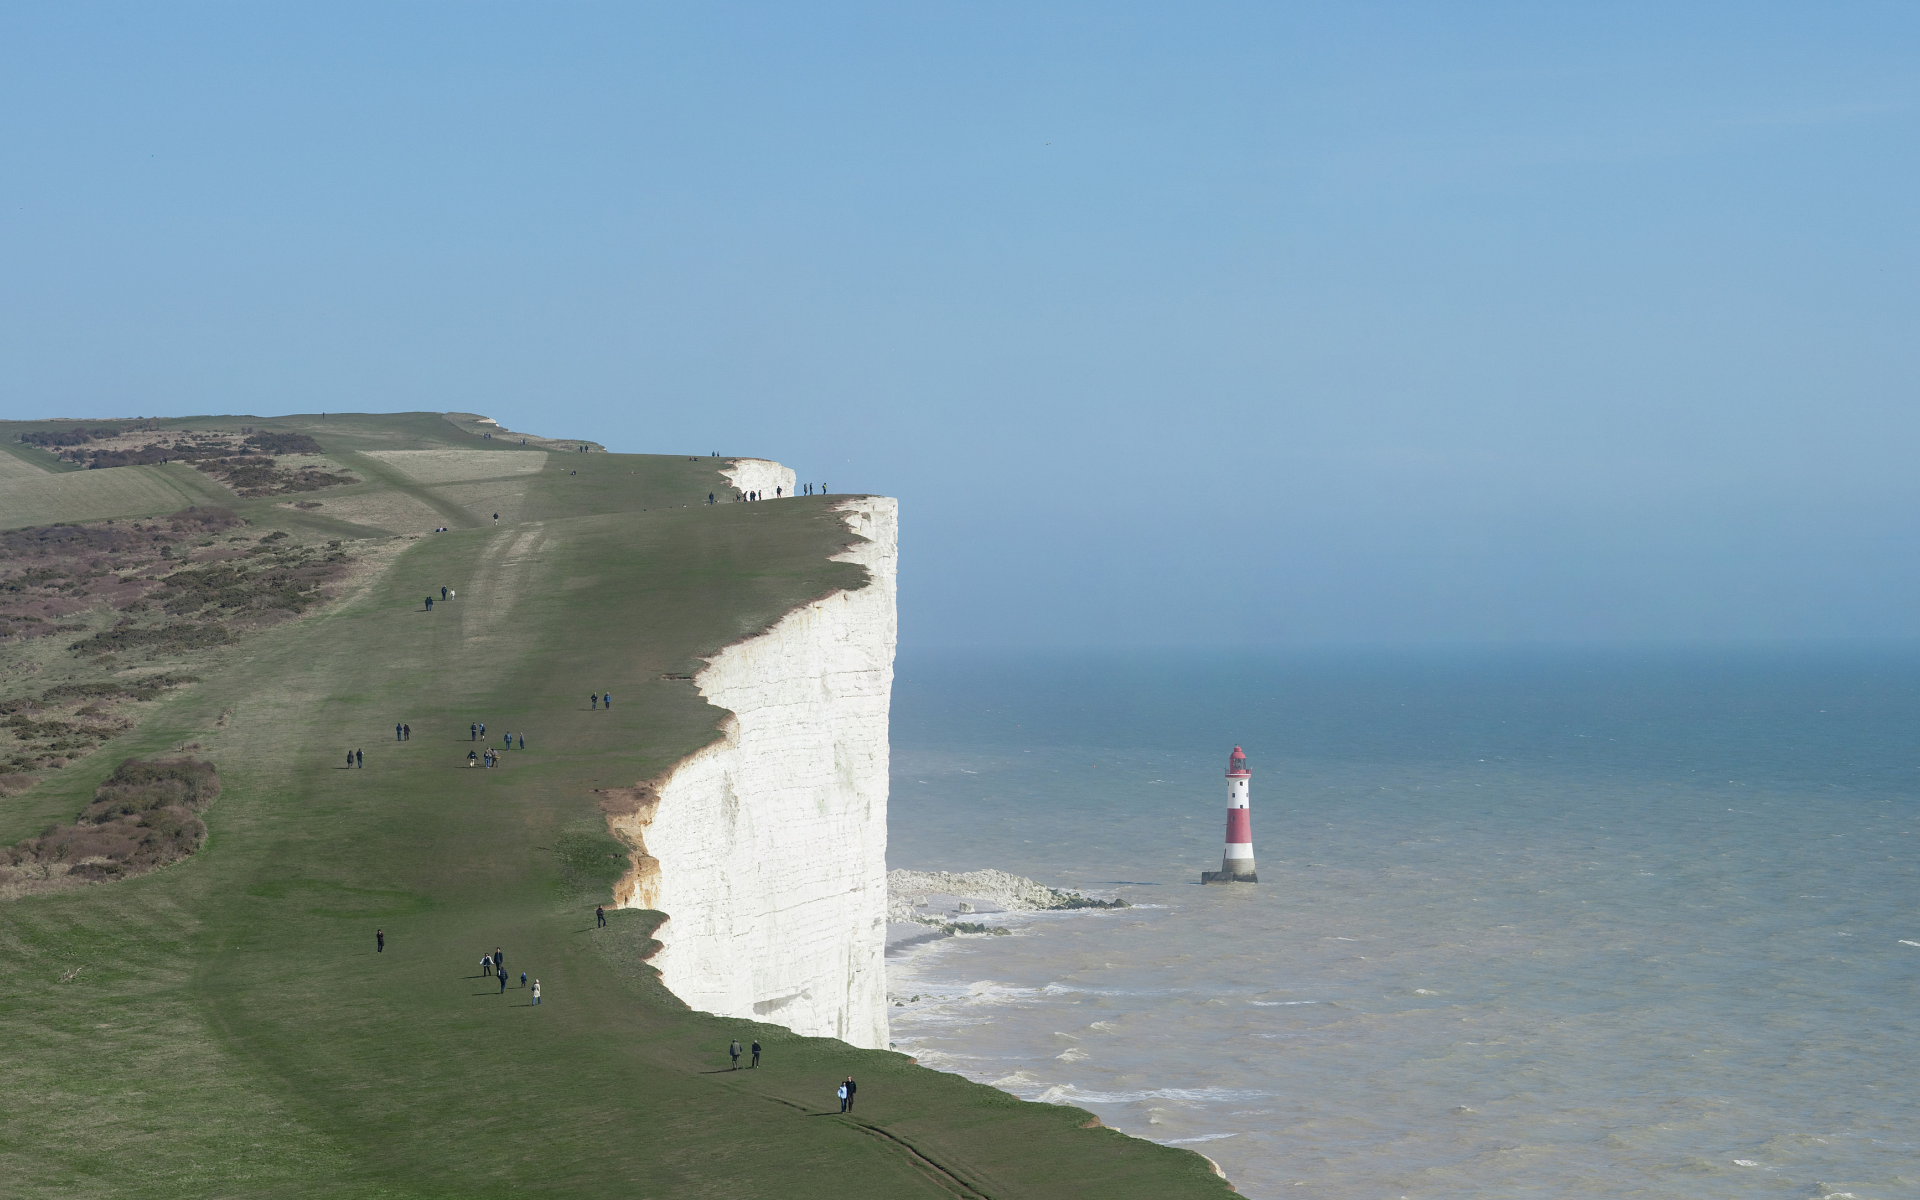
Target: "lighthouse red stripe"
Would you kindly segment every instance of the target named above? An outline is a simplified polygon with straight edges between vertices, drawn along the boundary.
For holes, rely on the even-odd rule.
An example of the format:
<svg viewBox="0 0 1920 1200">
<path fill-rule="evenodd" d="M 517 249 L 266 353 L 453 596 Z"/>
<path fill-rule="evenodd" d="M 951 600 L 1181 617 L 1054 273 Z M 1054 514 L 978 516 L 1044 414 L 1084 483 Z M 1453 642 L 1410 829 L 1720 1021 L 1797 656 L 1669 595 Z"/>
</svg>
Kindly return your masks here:
<svg viewBox="0 0 1920 1200">
<path fill-rule="evenodd" d="M 1251 844 L 1250 809 L 1234 808 L 1228 810 L 1228 820 L 1225 842 Z"/>
</svg>

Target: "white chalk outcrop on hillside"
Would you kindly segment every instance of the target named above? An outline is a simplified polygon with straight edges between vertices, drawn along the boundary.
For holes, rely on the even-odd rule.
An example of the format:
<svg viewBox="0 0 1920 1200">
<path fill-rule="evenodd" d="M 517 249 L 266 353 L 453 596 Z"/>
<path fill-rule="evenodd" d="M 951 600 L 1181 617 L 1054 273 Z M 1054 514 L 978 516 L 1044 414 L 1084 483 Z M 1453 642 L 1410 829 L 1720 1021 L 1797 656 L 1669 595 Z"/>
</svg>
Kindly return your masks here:
<svg viewBox="0 0 1920 1200">
<path fill-rule="evenodd" d="M 766 633 L 722 650 L 694 677 L 703 697 L 731 713 L 722 726 L 724 738 L 676 766 L 654 789 L 638 788 L 608 807 L 611 825 L 640 850 L 634 870 L 615 895 L 618 906 L 660 909 L 670 916 L 655 935 L 664 945 L 652 959 L 670 990 L 695 1009 L 777 1023 L 803 1034 L 836 1037 L 860 1047 L 885 1048 L 888 1038 L 884 953 L 887 895 L 885 863 L 889 757 L 888 720 L 896 630 L 897 500 L 867 496 L 836 505 L 860 540 L 835 558 L 865 566 L 871 582 L 856 591 L 839 592 L 791 612 Z"/>
<path fill-rule="evenodd" d="M 748 458 L 731 460 L 721 471 L 733 488 L 743 493 L 757 491 L 766 499 L 773 499 L 777 488 L 783 498 L 793 496 L 796 485 L 796 472 L 774 461 Z"/>
</svg>

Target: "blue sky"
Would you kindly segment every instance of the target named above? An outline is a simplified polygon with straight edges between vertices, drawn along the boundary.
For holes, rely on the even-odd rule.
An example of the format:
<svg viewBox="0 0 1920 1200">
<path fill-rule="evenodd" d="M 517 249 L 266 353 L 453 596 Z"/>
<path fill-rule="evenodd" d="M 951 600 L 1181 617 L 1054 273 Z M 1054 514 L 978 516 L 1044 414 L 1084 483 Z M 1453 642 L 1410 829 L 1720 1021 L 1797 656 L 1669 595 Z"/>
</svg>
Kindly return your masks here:
<svg viewBox="0 0 1920 1200">
<path fill-rule="evenodd" d="M 902 637 L 907 646 L 1895 638 L 1920 636 L 1916 159 L 1920 9 L 1890 5 L 810 5 L 10 5 L 0 7 L 0 405 L 11 416 L 457 408 L 623 450 L 765 454 L 831 486 L 903 499 Z"/>
</svg>

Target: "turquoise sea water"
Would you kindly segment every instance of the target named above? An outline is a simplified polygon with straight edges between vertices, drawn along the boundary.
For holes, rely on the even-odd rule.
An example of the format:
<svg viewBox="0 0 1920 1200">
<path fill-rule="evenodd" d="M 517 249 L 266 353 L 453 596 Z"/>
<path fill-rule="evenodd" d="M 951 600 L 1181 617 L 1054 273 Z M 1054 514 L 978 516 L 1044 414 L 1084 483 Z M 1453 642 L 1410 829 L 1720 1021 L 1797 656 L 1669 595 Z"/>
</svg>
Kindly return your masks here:
<svg viewBox="0 0 1920 1200">
<path fill-rule="evenodd" d="M 1124 1132 L 1193 1147 L 1252 1197 L 1920 1196 L 1920 655 L 1911 651 L 1649 652 L 902 656 L 896 680 L 889 866 L 922 869 L 1004 868 L 1052 884 L 1122 894 L 1137 908 L 1016 918 L 1017 937 L 953 938 L 890 962 L 895 1044 L 922 1060 L 1028 1097 L 1081 1104 Z M 1237 742 L 1249 754 L 1259 885 L 1199 887 L 1199 871 L 1220 867 L 1227 753 Z"/>
</svg>

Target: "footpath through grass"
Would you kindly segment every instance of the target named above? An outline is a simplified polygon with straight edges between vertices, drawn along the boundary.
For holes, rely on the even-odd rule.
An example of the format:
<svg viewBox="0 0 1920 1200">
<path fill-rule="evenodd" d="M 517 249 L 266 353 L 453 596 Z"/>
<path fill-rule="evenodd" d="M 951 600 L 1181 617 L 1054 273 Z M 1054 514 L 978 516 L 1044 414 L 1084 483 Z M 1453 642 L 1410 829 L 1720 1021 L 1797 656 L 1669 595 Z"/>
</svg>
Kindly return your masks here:
<svg viewBox="0 0 1920 1200">
<path fill-rule="evenodd" d="M 848 537 L 826 498 L 680 509 L 674 497 L 719 489 L 713 463 L 645 456 L 555 455 L 530 487 L 526 523 L 423 537 L 360 594 L 257 640 L 134 732 L 71 769 L 59 790 L 83 795 L 122 758 L 196 744 L 224 780 L 206 848 L 190 860 L 138 879 L 13 903 L 0 910 L 0 944 L 15 988 L 0 1020 L 8 1082 L 0 1108 L 0 1194 L 12 1196 L 589 1196 L 658 1197 L 1171 1196 L 1227 1194 L 1199 1157 L 1092 1128 L 1081 1110 L 1027 1103 L 889 1054 L 686 1011 L 639 960 L 659 915 L 624 911 L 596 930 L 592 910 L 627 864 L 595 807 L 594 789 L 644 780 L 709 739 L 718 716 L 682 679 L 701 655 L 766 627 L 802 600 L 862 581 L 858 567 L 825 561 Z M 527 739 L 493 772 L 465 767 L 465 756 L 510 731 Z M 727 1070 L 726 1042 L 758 1037 L 767 1051 L 759 1071 Z M 840 1116 L 831 1090 L 848 1073 L 861 1080 L 857 1112 Z M 503 948 L 512 986 L 479 977 L 481 955 Z M 538 1008 L 518 983 L 522 970 L 543 984 Z M 588 691 L 613 692 L 612 711 L 589 709 Z M 348 749 L 365 751 L 365 768 L 345 767 Z M 423 606 L 446 585 L 458 601 Z"/>
</svg>

